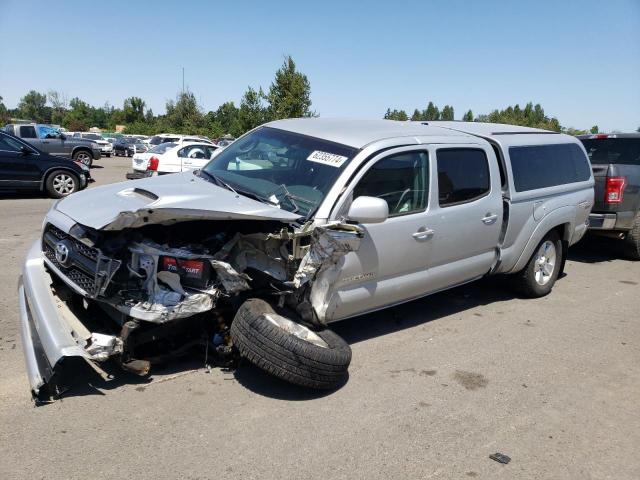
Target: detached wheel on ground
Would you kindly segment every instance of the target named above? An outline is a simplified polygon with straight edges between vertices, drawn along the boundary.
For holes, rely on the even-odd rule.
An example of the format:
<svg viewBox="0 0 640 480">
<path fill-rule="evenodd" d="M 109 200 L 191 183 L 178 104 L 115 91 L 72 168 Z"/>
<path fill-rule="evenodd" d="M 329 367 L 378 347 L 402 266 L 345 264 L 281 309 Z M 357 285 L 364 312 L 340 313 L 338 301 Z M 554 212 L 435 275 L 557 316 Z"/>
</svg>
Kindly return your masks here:
<svg viewBox="0 0 640 480">
<path fill-rule="evenodd" d="M 631 230 L 627 234 L 624 241 L 626 245 L 626 253 L 629 258 L 633 260 L 640 260 L 640 211 L 636 216 L 633 223 Z"/>
<path fill-rule="evenodd" d="M 528 297 L 533 298 L 541 297 L 547 295 L 552 289 L 557 279 L 562 263 L 562 243 L 557 233 L 553 231 L 546 235 L 537 247 L 529 261 L 524 269 L 516 275 L 516 281 L 514 287 L 522 294 Z"/>
<path fill-rule="evenodd" d="M 268 373 L 293 384 L 316 389 L 331 389 L 339 387 L 347 379 L 347 371 L 351 358 L 351 349 L 345 341 L 333 332 L 329 330 L 314 331 L 277 313 L 269 303 L 260 299 L 250 299 L 241 305 L 231 325 L 230 336 L 241 355 Z"/>
<path fill-rule="evenodd" d="M 69 195 L 78 190 L 79 184 L 79 180 L 77 176 L 69 171 L 61 170 L 54 170 L 47 178 L 45 185 L 47 193 L 54 198 L 61 198 Z"/>
<path fill-rule="evenodd" d="M 93 160 L 92 156 L 89 152 L 84 150 L 76 151 L 73 155 L 73 160 L 81 163 L 85 165 L 90 168 L 92 165 Z"/>
</svg>

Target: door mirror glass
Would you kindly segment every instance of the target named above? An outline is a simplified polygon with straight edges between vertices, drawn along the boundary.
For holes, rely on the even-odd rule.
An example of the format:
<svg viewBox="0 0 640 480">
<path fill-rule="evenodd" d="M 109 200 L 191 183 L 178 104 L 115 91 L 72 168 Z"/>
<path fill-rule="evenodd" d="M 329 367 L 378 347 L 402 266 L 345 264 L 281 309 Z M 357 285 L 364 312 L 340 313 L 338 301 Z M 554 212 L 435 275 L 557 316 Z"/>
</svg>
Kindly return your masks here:
<svg viewBox="0 0 640 480">
<path fill-rule="evenodd" d="M 349 209 L 347 216 L 349 220 L 361 223 L 382 223 L 388 218 L 389 212 L 387 202 L 383 199 L 375 197 L 364 196 L 360 196 L 353 201 Z"/>
</svg>

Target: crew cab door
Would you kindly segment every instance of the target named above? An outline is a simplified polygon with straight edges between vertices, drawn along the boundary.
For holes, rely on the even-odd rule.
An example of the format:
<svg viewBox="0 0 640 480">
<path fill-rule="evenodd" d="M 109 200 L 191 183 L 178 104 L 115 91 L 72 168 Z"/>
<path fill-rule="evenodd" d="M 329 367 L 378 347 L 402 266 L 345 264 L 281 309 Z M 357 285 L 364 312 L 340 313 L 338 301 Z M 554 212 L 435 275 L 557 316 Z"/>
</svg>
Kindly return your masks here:
<svg viewBox="0 0 640 480">
<path fill-rule="evenodd" d="M 443 146 L 432 148 L 434 185 L 432 196 L 432 207 L 429 213 L 428 226 L 432 233 L 430 254 L 426 260 L 429 271 L 429 291 L 438 291 L 479 277 L 489 272 L 497 260 L 497 251 L 503 220 L 502 195 L 497 161 L 491 148 L 480 145 L 466 146 Z"/>
<path fill-rule="evenodd" d="M 364 234 L 358 249 L 345 255 L 338 279 L 333 284 L 326 311 L 326 320 L 330 321 L 362 313 L 423 295 L 427 288 L 427 261 L 432 251 L 429 229 L 429 186 L 431 182 L 430 167 L 431 159 L 426 147 L 413 146 L 393 149 L 376 156 L 358 173 L 346 188 L 343 205 L 339 207 L 339 216 L 345 216 L 352 200 L 361 196 L 382 198 L 388 202 L 389 216 L 384 222 L 371 224 L 363 223 L 358 224 Z"/>
</svg>

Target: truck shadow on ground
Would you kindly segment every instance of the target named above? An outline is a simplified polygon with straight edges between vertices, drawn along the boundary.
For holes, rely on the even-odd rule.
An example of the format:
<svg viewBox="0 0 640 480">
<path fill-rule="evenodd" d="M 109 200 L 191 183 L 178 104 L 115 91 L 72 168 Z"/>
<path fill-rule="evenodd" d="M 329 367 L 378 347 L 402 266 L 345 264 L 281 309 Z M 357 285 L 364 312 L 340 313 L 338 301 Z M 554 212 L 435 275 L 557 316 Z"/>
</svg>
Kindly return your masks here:
<svg viewBox="0 0 640 480">
<path fill-rule="evenodd" d="M 625 244 L 622 240 L 595 235 L 586 235 L 581 241 L 571 247 L 568 254 L 568 260 L 583 263 L 594 263 L 609 262 L 617 260 L 627 260 L 631 265 L 633 261 L 628 259 L 624 250 Z"/>
</svg>

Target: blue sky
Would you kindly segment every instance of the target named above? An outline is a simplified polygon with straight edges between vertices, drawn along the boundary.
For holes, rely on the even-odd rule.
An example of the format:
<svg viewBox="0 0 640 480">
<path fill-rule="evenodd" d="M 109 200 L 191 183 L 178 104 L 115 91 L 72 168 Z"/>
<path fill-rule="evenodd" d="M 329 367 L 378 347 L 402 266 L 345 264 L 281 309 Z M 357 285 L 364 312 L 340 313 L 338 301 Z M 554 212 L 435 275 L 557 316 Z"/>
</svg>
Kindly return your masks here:
<svg viewBox="0 0 640 480">
<path fill-rule="evenodd" d="M 602 130 L 634 130 L 640 126 L 640 0 L 576 1 L 433 1 L 273 1 L 111 1 L 107 2 L 0 0 L 0 93 L 8 107 L 15 107 L 27 90 L 57 90 L 99 106 L 108 103 L 121 107 L 124 97 L 140 95 L 157 114 L 181 88 L 183 66 L 187 84 L 207 112 L 227 100 L 238 102 L 247 85 L 267 89 L 285 54 L 290 54 L 311 82 L 313 107 L 322 116 L 381 118 L 387 107 L 407 109 L 425 108 L 428 100 L 454 106 L 457 119 L 469 108 L 476 114 L 517 103 L 540 102 L 548 115 L 557 116 L 563 126 L 586 128 L 597 123 Z"/>
</svg>

